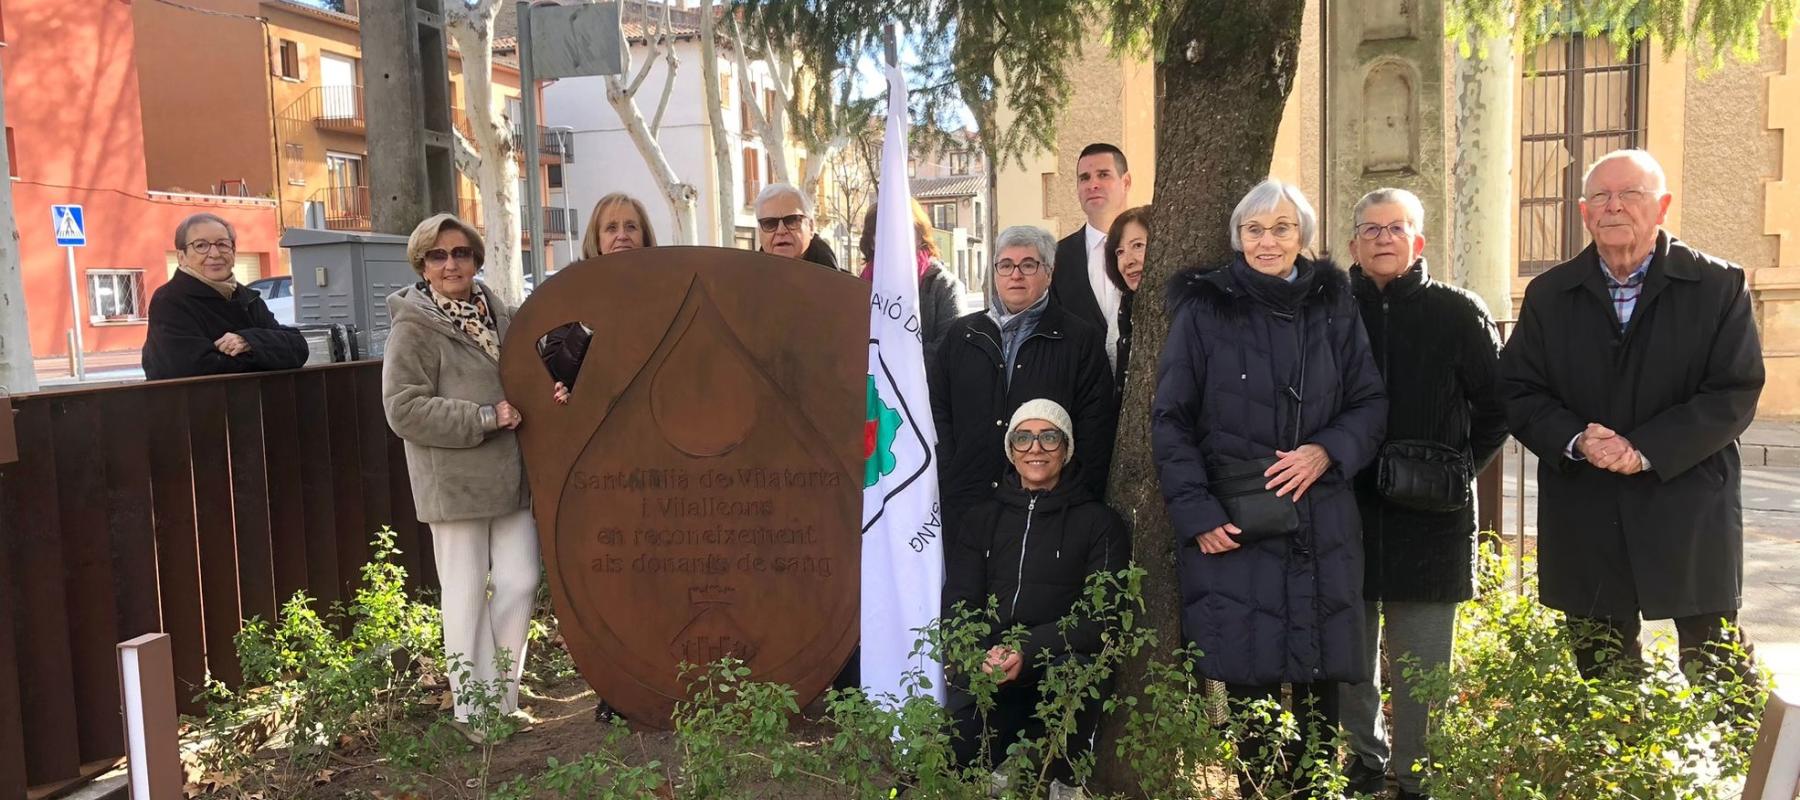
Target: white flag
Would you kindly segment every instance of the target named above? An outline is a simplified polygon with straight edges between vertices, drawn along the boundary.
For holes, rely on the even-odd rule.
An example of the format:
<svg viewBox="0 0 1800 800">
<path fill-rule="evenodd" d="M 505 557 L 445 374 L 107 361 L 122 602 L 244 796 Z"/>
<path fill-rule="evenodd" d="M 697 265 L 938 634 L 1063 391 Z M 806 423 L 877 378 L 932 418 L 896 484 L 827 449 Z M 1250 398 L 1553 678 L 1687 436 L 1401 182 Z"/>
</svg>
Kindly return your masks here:
<svg viewBox="0 0 1800 800">
<path fill-rule="evenodd" d="M 890 65 L 888 116 L 881 164 L 874 252 L 866 442 L 871 454 L 866 468 L 863 519 L 861 605 L 861 681 L 869 697 L 905 699 L 904 675 L 917 669 L 930 681 L 935 699 L 944 702 L 943 666 L 913 654 L 918 632 L 938 618 L 943 581 L 942 527 L 935 453 L 936 438 L 924 362 L 919 311 L 919 285 L 908 173 L 907 88 L 899 69 Z"/>
</svg>

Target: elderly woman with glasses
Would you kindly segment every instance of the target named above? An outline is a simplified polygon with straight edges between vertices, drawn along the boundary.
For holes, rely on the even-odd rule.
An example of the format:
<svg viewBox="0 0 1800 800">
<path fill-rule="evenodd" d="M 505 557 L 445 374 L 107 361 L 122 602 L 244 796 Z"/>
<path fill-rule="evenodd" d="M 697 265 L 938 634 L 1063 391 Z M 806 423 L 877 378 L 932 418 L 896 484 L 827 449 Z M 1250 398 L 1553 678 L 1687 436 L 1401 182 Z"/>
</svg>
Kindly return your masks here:
<svg viewBox="0 0 1800 800">
<path fill-rule="evenodd" d="M 383 406 L 390 428 L 403 440 L 418 519 L 431 526 L 435 561 L 441 584 L 443 626 L 456 725 L 471 741 L 482 743 L 485 731 L 469 724 L 476 708 L 468 681 L 478 681 L 483 694 L 498 695 L 501 714 L 518 714 L 518 687 L 540 567 L 538 545 L 520 449 L 514 431 L 523 423 L 519 411 L 504 398 L 499 365 L 500 347 L 513 312 L 474 279 L 486 256 L 483 241 L 476 229 L 452 215 L 441 214 L 423 221 L 411 235 L 406 253 L 421 281 L 386 298 L 392 324 L 383 361 Z"/>
<path fill-rule="evenodd" d="M 149 328 L 141 357 L 146 379 L 155 380 L 219 374 L 299 368 L 308 358 L 308 345 L 298 330 L 278 324 L 258 292 L 241 285 L 234 277 L 236 246 L 234 229 L 225 219 L 207 212 L 186 217 L 175 230 L 174 243 L 177 254 L 177 272 L 153 294 L 149 308 Z"/>
<path fill-rule="evenodd" d="M 946 328 L 929 375 L 933 417 L 938 434 L 940 496 L 948 533 L 960 523 L 960 515 L 991 495 L 1001 482 L 1007 463 L 1001 443 L 1011 414 L 1029 399 L 1050 399 L 1069 411 L 1074 429 L 1068 432 L 1083 442 L 1083 457 L 1070 465 L 1069 478 L 1102 495 L 1112 450 L 1117 415 L 1114 385 L 1105 349 L 1105 332 L 1075 317 L 1049 298 L 1056 244 L 1049 232 L 1027 225 L 1005 228 L 996 238 L 993 280 L 988 288 L 989 308 L 957 319 Z"/>
<path fill-rule="evenodd" d="M 1298 188 L 1272 179 L 1255 186 L 1236 206 L 1227 234 L 1237 255 L 1222 268 L 1184 272 L 1170 283 L 1174 318 L 1159 366 L 1152 421 L 1153 453 L 1175 535 L 1184 633 L 1203 653 L 1197 668 L 1203 677 L 1224 683 L 1234 706 L 1280 698 L 1283 684 L 1290 685 L 1303 740 L 1275 746 L 1255 724 L 1242 749 L 1248 769 L 1239 779 L 1246 791 L 1299 780 L 1303 796 L 1316 776 L 1290 775 L 1304 750 L 1325 766 L 1338 723 L 1337 683 L 1368 680 L 1371 661 L 1364 642 L 1363 563 L 1360 516 L 1350 479 L 1374 459 L 1386 426 L 1387 400 L 1346 273 L 1330 263 L 1301 255 L 1316 234 L 1317 216 Z"/>
</svg>

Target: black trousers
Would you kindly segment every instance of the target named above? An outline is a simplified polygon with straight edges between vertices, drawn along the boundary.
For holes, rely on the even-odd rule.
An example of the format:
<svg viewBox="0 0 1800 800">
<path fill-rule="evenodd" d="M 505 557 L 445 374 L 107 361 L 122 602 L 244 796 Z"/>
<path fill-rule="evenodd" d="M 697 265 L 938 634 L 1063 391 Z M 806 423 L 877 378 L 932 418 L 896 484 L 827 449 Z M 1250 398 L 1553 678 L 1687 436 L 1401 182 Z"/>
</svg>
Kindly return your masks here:
<svg viewBox="0 0 1800 800">
<path fill-rule="evenodd" d="M 1244 769 L 1237 774 L 1241 797 L 1254 797 L 1256 787 L 1268 788 L 1271 783 L 1298 786 L 1309 776 L 1298 775 L 1298 766 L 1304 753 L 1320 753 L 1333 746 L 1340 722 L 1339 683 L 1330 681 L 1291 684 L 1292 710 L 1301 732 L 1300 740 L 1276 744 L 1270 741 L 1268 726 L 1258 721 L 1246 721 L 1246 729 L 1239 746 Z M 1230 710 L 1234 718 L 1239 718 L 1252 704 L 1264 700 L 1280 702 L 1282 684 L 1250 685 L 1227 683 L 1226 688 Z M 1325 771 L 1335 768 L 1335 757 L 1324 757 L 1318 762 Z"/>
<path fill-rule="evenodd" d="M 1717 679 L 1725 674 L 1746 678 L 1755 674 L 1748 643 L 1736 626 L 1736 610 L 1674 618 L 1681 667 L 1690 674 Z M 1592 679 L 1621 669 L 1642 673 L 1643 663 L 1640 641 L 1641 621 L 1635 616 L 1629 619 L 1598 618 L 1569 615 L 1565 624 L 1573 637 L 1573 647 L 1578 669 L 1582 677 Z M 1730 644 L 1737 644 L 1742 651 L 1731 652 Z M 1728 624 L 1734 628 L 1728 633 L 1724 628 Z"/>
<path fill-rule="evenodd" d="M 947 707 L 952 717 L 953 753 L 958 768 L 975 764 L 981 753 L 984 728 L 991 737 L 987 751 L 993 766 L 998 767 L 1013 744 L 1022 739 L 1035 739 L 1045 736 L 1046 726 L 1035 714 L 1042 694 L 1037 683 L 1023 678 L 1001 686 L 995 697 L 995 707 L 983 718 L 972 695 L 953 682 L 948 690 Z M 1072 785 L 1074 781 L 1073 761 L 1078 760 L 1091 749 L 1102 710 L 1102 700 L 1088 698 L 1076 714 L 1076 731 L 1066 743 L 1066 757 L 1052 763 L 1048 772 L 1050 778 Z M 1099 694 L 1104 697 L 1111 692 L 1104 688 Z"/>
</svg>

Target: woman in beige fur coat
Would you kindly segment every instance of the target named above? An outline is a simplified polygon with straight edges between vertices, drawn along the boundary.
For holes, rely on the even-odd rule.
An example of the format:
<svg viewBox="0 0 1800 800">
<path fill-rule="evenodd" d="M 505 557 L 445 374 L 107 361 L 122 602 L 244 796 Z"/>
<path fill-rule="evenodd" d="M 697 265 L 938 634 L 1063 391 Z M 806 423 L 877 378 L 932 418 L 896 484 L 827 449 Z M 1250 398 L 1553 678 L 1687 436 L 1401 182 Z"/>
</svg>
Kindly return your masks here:
<svg viewBox="0 0 1800 800">
<path fill-rule="evenodd" d="M 514 432 L 523 419 L 503 395 L 498 358 L 512 311 L 474 279 L 485 258 L 483 239 L 473 227 L 452 215 L 441 214 L 423 221 L 410 236 L 406 254 L 423 280 L 386 298 L 392 324 L 384 356 L 382 401 L 389 426 L 404 442 L 418 520 L 430 524 L 442 595 L 443 628 L 457 726 L 477 744 L 485 737 L 467 723 L 474 710 L 465 683 L 473 680 L 498 695 L 500 713 L 517 715 L 518 686 L 540 566 L 539 551 L 520 449 Z"/>
</svg>

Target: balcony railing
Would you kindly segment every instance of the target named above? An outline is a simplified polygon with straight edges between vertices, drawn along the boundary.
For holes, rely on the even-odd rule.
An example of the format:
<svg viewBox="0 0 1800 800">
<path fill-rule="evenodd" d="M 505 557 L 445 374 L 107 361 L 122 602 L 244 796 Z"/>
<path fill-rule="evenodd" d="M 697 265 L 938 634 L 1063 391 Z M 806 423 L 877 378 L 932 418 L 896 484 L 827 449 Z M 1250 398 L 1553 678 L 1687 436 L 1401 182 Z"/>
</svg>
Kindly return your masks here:
<svg viewBox="0 0 1800 800">
<path fill-rule="evenodd" d="M 341 86 L 320 86 L 311 88 L 281 114 L 282 119 L 292 121 L 308 121 L 317 128 L 352 133 L 366 133 L 366 113 L 363 86 Z"/>
<path fill-rule="evenodd" d="M 569 208 L 547 207 L 542 210 L 545 216 L 544 223 L 544 231 L 546 238 L 557 237 L 567 237 L 573 234 L 575 223 L 575 210 Z"/>
<path fill-rule="evenodd" d="M 342 186 L 321 189 L 311 195 L 308 202 L 319 203 L 324 208 L 324 225 L 327 230 L 372 231 L 372 211 L 369 188 L 365 186 Z"/>
<path fill-rule="evenodd" d="M 573 132 L 539 125 L 538 130 L 539 134 L 540 162 L 544 164 L 564 163 L 574 160 Z M 479 149 L 473 130 L 472 119 L 465 109 L 452 107 L 452 126 Z M 515 126 L 512 132 L 512 142 L 517 160 L 523 161 L 527 143 L 519 126 Z"/>
</svg>

